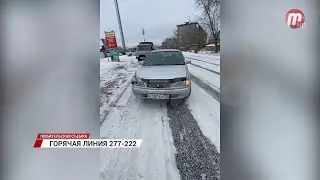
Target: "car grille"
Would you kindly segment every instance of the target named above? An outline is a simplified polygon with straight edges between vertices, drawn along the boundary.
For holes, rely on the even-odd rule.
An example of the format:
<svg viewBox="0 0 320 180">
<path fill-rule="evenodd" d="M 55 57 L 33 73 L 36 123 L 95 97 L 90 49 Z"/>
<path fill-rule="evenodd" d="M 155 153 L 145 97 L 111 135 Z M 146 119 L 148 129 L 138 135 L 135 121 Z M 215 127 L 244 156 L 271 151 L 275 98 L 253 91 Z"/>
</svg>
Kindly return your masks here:
<svg viewBox="0 0 320 180">
<path fill-rule="evenodd" d="M 154 88 L 169 88 L 171 84 L 170 80 L 156 79 L 152 79 L 154 80 L 149 80 L 147 84 L 147 87 Z"/>
</svg>

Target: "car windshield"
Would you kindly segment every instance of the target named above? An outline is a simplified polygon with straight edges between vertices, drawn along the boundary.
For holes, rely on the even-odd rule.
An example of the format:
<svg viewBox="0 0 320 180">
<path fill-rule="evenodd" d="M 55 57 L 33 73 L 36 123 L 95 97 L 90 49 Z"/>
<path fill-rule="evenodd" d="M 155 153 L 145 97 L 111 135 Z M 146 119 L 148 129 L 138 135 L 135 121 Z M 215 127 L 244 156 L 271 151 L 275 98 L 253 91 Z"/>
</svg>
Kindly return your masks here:
<svg viewBox="0 0 320 180">
<path fill-rule="evenodd" d="M 143 66 L 154 66 L 171 65 L 185 65 L 184 59 L 181 53 L 179 52 L 171 52 L 167 51 L 169 52 L 154 52 L 148 55 L 148 56 L 145 61 L 144 60 Z"/>
<path fill-rule="evenodd" d="M 149 45 L 142 45 L 138 46 L 137 50 L 140 51 L 150 51 L 151 50 L 151 46 Z"/>
<path fill-rule="evenodd" d="M 140 43 L 140 45 L 153 45 L 153 43 L 149 42 L 142 42 L 144 43 Z"/>
</svg>

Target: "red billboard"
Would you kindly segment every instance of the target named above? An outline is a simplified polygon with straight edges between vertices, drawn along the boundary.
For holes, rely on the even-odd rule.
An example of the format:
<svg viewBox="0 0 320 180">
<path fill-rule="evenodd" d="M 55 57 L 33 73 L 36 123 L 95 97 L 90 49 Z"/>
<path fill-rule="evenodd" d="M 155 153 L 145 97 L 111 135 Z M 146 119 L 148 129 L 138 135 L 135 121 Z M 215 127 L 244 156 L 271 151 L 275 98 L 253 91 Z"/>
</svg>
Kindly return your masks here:
<svg viewBox="0 0 320 180">
<path fill-rule="evenodd" d="M 109 32 L 107 32 L 105 33 L 106 45 L 107 48 L 117 48 L 117 44 L 115 34 L 115 32 L 113 31 Z"/>
</svg>

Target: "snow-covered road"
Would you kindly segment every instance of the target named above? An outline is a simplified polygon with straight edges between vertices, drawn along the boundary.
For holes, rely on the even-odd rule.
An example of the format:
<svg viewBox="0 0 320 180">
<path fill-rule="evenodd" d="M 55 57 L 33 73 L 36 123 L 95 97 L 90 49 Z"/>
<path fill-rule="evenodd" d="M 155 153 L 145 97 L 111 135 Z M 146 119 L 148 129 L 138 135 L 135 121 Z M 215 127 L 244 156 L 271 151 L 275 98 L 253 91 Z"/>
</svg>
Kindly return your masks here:
<svg viewBox="0 0 320 180">
<path fill-rule="evenodd" d="M 202 68 L 195 66 L 189 64 L 188 67 L 189 70 L 192 75 L 198 78 L 205 83 L 217 90 L 220 91 L 220 75 L 218 75 Z"/>
<path fill-rule="evenodd" d="M 208 54 L 201 54 L 189 52 L 183 52 L 183 54 L 186 58 L 190 58 L 197 59 L 211 63 L 216 64 L 220 64 L 220 55 Z"/>
<path fill-rule="evenodd" d="M 205 64 L 205 61 L 200 61 L 197 59 L 195 59 L 187 58 L 192 61 L 192 65 L 205 69 L 209 71 L 212 71 L 217 74 L 220 74 L 220 65 L 218 64 L 206 62 Z"/>
<path fill-rule="evenodd" d="M 101 149 L 101 175 L 105 180 L 114 179 L 157 179 L 161 180 L 166 179 L 179 179 L 179 174 L 174 157 L 176 152 L 173 142 L 171 131 L 169 127 L 169 118 L 167 117 L 166 106 L 166 102 L 146 101 L 134 98 L 136 97 L 131 94 L 131 90 L 130 86 L 127 90 L 129 96 L 124 96 L 120 101 L 124 103 L 115 106 L 110 113 L 101 127 L 101 136 L 108 138 L 129 138 L 142 139 L 142 144 L 140 149 L 121 149 L 117 150 L 113 149 Z"/>
<path fill-rule="evenodd" d="M 111 97 L 108 99 L 116 99 L 112 105 L 102 102 L 106 106 L 102 106 L 101 112 L 108 110 L 107 116 L 101 121 L 103 122 L 100 129 L 101 137 L 106 138 L 129 138 L 142 139 L 142 144 L 140 149 L 100 149 L 100 155 L 101 161 L 100 178 L 106 180 L 112 179 L 123 180 L 131 179 L 160 180 L 176 180 L 180 179 L 184 180 L 195 179 L 219 179 L 220 173 L 220 105 L 214 92 L 209 91 L 218 91 L 221 82 L 217 80 L 208 82 L 211 79 L 217 78 L 218 75 L 209 71 L 198 72 L 195 68 L 200 68 L 193 66 L 189 68 L 195 79 L 193 82 L 191 95 L 186 102 L 179 106 L 173 105 L 165 101 L 144 100 L 138 99 L 131 93 L 131 85 L 127 83 L 129 80 L 114 80 L 120 77 L 124 77 L 131 78 L 134 71 L 139 67 L 135 59 L 122 56 L 120 63 L 111 63 L 104 59 L 100 61 L 101 65 L 101 82 L 101 89 L 105 88 L 105 84 L 116 81 L 116 85 L 121 88 L 107 88 Z M 118 68 L 118 66 L 126 67 L 124 74 L 123 68 Z M 117 96 L 121 98 L 112 98 Z"/>
<path fill-rule="evenodd" d="M 108 114 L 111 108 L 115 102 L 119 99 L 126 88 L 131 81 L 130 80 L 133 75 L 135 71 L 139 66 L 137 62 L 135 62 L 135 57 L 122 57 L 120 62 L 110 62 L 108 58 L 102 59 L 100 61 L 100 115 L 101 117 L 100 122 L 102 122 Z"/>
</svg>

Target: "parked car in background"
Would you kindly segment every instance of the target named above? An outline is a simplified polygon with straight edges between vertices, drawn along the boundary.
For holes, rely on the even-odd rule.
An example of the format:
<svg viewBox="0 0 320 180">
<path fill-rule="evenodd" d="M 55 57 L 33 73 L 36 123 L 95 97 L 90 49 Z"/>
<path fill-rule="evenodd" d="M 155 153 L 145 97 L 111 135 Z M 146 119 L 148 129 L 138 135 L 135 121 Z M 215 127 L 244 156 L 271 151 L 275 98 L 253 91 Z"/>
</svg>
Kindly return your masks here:
<svg viewBox="0 0 320 180">
<path fill-rule="evenodd" d="M 126 52 L 126 55 L 130 56 L 134 56 L 136 51 L 136 48 L 128 48 Z"/>
<path fill-rule="evenodd" d="M 145 60 L 148 54 L 153 50 L 153 46 L 149 44 L 140 44 L 137 46 L 136 57 L 138 60 L 139 61 Z"/>
<path fill-rule="evenodd" d="M 132 83 L 132 88 L 133 92 L 136 96 L 140 98 L 155 99 L 185 99 L 190 96 L 191 90 L 191 83 L 190 76 L 187 65 L 191 61 L 186 61 L 182 53 L 178 50 L 162 49 L 164 50 L 157 50 L 153 51 L 149 54 L 144 62 L 140 68 L 136 72 L 133 78 Z"/>
<path fill-rule="evenodd" d="M 132 56 L 133 54 L 133 52 L 131 51 L 127 51 L 126 54 L 128 56 Z"/>
<path fill-rule="evenodd" d="M 141 42 L 138 44 L 142 45 L 146 44 L 147 45 L 151 45 L 153 51 L 154 50 L 155 50 L 153 42 Z"/>
</svg>

